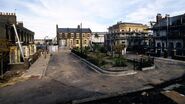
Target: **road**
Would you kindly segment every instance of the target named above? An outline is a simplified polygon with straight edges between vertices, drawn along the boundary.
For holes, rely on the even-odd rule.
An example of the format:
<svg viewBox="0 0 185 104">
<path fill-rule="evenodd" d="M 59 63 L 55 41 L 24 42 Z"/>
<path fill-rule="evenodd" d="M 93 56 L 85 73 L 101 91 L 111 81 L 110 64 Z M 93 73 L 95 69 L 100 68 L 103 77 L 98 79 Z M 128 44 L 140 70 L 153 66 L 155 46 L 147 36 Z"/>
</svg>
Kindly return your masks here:
<svg viewBox="0 0 185 104">
<path fill-rule="evenodd" d="M 111 94 L 114 93 L 128 92 L 152 87 L 151 84 L 159 84 L 165 81 L 179 77 L 185 73 L 185 68 L 184 64 L 173 63 L 160 61 L 156 62 L 157 69 L 150 71 L 139 72 L 135 75 L 125 76 L 108 76 L 97 73 L 89 68 L 83 63 L 73 55 L 71 54 L 69 50 L 64 50 L 60 52 L 52 55 L 50 59 L 48 67 L 46 71 L 46 75 L 43 79 L 32 78 L 24 82 L 18 83 L 15 85 L 6 87 L 0 89 L 0 100 L 1 104 L 33 104 L 31 103 L 38 104 L 61 104 L 69 102 L 73 100 L 81 99 L 91 97 Z"/>
</svg>

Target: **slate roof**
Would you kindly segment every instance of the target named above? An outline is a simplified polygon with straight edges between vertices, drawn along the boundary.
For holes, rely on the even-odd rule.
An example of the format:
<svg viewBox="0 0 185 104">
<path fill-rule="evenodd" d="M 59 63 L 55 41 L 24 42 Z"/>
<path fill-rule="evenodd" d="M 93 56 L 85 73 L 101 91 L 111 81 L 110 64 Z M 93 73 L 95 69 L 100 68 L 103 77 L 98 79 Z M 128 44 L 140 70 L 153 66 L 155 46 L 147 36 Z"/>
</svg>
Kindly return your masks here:
<svg viewBox="0 0 185 104">
<path fill-rule="evenodd" d="M 183 15 L 173 16 L 175 17 L 169 17 L 168 20 L 168 25 L 176 25 L 177 20 L 178 21 L 181 21 L 182 18 L 185 18 L 185 17 L 184 13 Z M 154 28 L 159 27 L 166 27 L 167 25 L 167 18 L 163 18 L 163 19 L 158 22 L 160 23 L 156 23 L 154 26 Z M 184 21 L 183 20 L 183 22 L 184 22 Z"/>
<path fill-rule="evenodd" d="M 61 33 L 79 33 L 81 31 L 77 28 L 58 28 L 58 32 Z M 82 28 L 82 33 L 91 33 L 91 29 L 89 28 Z"/>
</svg>

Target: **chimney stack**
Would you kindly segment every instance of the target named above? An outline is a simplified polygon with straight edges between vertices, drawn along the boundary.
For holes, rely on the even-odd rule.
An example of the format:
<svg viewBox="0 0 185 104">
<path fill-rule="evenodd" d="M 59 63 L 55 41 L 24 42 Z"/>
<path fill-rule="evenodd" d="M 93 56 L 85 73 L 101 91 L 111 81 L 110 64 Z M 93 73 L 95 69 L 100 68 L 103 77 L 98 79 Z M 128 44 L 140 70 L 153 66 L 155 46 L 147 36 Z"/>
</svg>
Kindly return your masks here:
<svg viewBox="0 0 185 104">
<path fill-rule="evenodd" d="M 162 16 L 159 12 L 156 17 L 156 22 L 159 23 L 159 22 L 162 18 Z"/>
<path fill-rule="evenodd" d="M 165 18 L 169 18 L 170 16 L 171 15 L 167 14 L 166 13 Z"/>
<path fill-rule="evenodd" d="M 78 25 L 77 28 L 80 29 L 80 25 Z"/>
</svg>

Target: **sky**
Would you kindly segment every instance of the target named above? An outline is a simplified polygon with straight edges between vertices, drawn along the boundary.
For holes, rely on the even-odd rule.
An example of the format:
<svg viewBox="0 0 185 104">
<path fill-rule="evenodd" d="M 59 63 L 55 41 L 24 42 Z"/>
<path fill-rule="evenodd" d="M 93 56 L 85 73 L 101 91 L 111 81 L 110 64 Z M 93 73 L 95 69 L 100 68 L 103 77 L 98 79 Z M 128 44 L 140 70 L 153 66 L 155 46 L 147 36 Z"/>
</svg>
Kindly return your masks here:
<svg viewBox="0 0 185 104">
<path fill-rule="evenodd" d="M 40 39 L 49 36 L 50 39 L 56 37 L 56 24 L 58 24 L 59 28 L 76 28 L 81 22 L 83 28 L 90 28 L 94 32 L 102 32 L 107 31 L 108 27 L 115 24 L 119 21 L 126 22 L 133 22 L 145 24 L 149 24 L 150 21 L 155 21 L 155 18 L 158 12 L 165 16 L 165 14 L 170 14 L 170 16 L 180 15 L 185 13 L 185 0 L 0 0 L 0 12 L 15 12 L 17 17 L 17 21 L 23 21 L 25 27 L 35 32 L 35 38 Z"/>
</svg>

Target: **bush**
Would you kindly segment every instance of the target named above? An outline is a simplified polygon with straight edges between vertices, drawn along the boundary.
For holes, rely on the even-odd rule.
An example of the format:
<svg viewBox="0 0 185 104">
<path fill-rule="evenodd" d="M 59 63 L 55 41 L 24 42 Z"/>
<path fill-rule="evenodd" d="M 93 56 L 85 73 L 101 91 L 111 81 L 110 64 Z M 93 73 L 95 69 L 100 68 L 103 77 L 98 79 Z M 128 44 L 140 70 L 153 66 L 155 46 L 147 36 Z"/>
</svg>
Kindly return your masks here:
<svg viewBox="0 0 185 104">
<path fill-rule="evenodd" d="M 123 67 L 127 66 L 126 63 L 126 59 L 123 57 L 116 57 L 114 60 L 114 65 L 112 66 L 117 67 Z"/>
<path fill-rule="evenodd" d="M 79 56 L 83 58 L 87 58 L 87 56 L 83 51 L 81 54 L 80 50 L 76 49 L 78 50 L 75 49 L 72 49 L 71 52 L 72 52 Z"/>
<path fill-rule="evenodd" d="M 107 53 L 107 52 L 106 48 L 102 46 L 99 51 L 102 53 Z"/>
<path fill-rule="evenodd" d="M 147 57 L 149 58 L 141 58 L 140 61 L 136 62 L 136 67 L 135 65 L 136 69 L 141 70 L 141 69 L 146 67 L 150 67 L 154 65 L 154 58 L 153 58 Z"/>
<path fill-rule="evenodd" d="M 101 53 L 99 52 L 95 52 L 95 56 L 93 57 L 94 56 L 89 56 L 87 55 L 89 51 L 88 52 L 89 48 L 87 47 L 88 48 L 84 48 L 82 54 L 80 50 L 76 48 L 77 49 L 73 49 L 70 51 L 81 57 L 85 59 L 98 66 L 106 65 L 104 64 L 107 62 L 104 61 L 102 57 L 103 57 Z"/>
<path fill-rule="evenodd" d="M 97 52 L 95 53 L 96 55 L 96 57 L 88 57 L 89 61 L 98 66 L 101 66 L 105 64 L 105 62 L 102 57 L 101 53 Z"/>
</svg>

